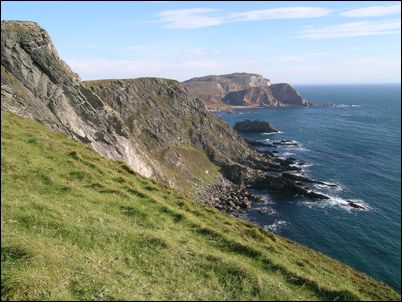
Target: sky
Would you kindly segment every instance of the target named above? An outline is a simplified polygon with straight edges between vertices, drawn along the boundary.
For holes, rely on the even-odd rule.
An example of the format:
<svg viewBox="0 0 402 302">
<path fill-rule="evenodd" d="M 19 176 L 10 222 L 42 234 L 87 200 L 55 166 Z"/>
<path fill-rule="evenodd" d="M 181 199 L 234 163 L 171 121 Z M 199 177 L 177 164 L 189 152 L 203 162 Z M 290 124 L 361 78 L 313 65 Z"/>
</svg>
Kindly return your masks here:
<svg viewBox="0 0 402 302">
<path fill-rule="evenodd" d="M 146 1 L 126 2 L 113 1 L 42 2 L 38 1 L 26 2 L 1 1 L 1 20 L 28 20 L 38 22 L 50 35 L 60 55 L 83 80 L 153 76 L 175 79 L 180 81 L 199 76 L 237 72 L 258 73 L 276 83 L 283 82 L 294 84 L 401 83 L 401 1 L 350 1 L 344 2 L 328 1 L 232 1 Z"/>
</svg>

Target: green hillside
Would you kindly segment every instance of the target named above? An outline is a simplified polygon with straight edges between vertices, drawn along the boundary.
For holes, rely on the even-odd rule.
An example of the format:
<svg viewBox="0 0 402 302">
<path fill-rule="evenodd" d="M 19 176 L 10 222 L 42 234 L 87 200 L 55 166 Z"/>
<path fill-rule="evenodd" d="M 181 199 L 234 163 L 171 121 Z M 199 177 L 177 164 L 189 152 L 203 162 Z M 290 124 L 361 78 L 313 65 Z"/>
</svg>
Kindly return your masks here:
<svg viewBox="0 0 402 302">
<path fill-rule="evenodd" d="M 169 189 L 139 176 L 123 163 L 102 158 L 88 147 L 64 136 L 35 121 L 27 120 L 9 113 L 1 114 L 1 272 L 2 300 L 156 300 L 216 300 L 220 299 L 255 300 L 399 300 L 400 296 L 390 288 L 336 261 L 279 236 L 266 232 L 260 227 L 231 217 L 212 208 L 204 207 Z"/>
</svg>

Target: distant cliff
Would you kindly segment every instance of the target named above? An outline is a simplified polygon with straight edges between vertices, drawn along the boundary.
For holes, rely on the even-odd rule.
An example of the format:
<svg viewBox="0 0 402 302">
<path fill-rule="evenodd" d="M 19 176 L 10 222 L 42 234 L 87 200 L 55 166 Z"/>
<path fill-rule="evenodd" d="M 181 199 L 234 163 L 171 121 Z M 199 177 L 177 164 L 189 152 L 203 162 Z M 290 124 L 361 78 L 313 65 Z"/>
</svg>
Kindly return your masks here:
<svg viewBox="0 0 402 302">
<path fill-rule="evenodd" d="M 192 96 L 201 100 L 207 107 L 232 106 L 274 107 L 305 106 L 311 105 L 290 85 L 285 83 L 272 84 L 270 80 L 266 79 L 260 75 L 247 73 L 231 73 L 233 74 L 221 75 L 215 76 L 215 75 L 193 78 L 183 82 L 184 85 Z"/>
</svg>

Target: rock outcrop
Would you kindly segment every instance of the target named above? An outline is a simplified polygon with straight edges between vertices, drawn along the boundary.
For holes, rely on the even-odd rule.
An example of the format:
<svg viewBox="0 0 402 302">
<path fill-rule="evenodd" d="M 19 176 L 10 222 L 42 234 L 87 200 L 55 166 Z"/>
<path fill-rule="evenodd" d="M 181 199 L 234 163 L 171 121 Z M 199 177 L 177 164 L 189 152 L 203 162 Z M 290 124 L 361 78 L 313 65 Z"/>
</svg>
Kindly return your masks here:
<svg viewBox="0 0 402 302">
<path fill-rule="evenodd" d="M 272 124 L 266 121 L 256 120 L 246 120 L 244 121 L 240 121 L 235 123 L 234 125 L 234 129 L 241 132 L 262 133 L 273 133 L 278 132 L 272 125 Z"/>
<path fill-rule="evenodd" d="M 276 84 L 272 84 L 271 81 L 257 74 L 241 73 L 235 73 L 226 75 L 198 77 L 182 82 L 193 97 L 198 98 L 207 106 L 213 108 L 221 106 L 242 106 L 265 107 L 278 107 L 301 106 L 306 106 L 311 105 L 289 84 L 284 83 Z"/>
<path fill-rule="evenodd" d="M 150 177 L 155 175 L 156 166 L 151 162 L 143 148 L 134 140 L 130 139 L 130 131 L 118 113 L 81 83 L 79 76 L 71 70 L 65 62 L 60 59 L 54 46 L 46 31 L 33 22 L 1 21 L 1 110 L 13 112 L 22 116 L 38 120 L 76 139 L 88 144 L 99 153 L 113 159 L 127 162 L 132 168 L 143 176 Z"/>
</svg>

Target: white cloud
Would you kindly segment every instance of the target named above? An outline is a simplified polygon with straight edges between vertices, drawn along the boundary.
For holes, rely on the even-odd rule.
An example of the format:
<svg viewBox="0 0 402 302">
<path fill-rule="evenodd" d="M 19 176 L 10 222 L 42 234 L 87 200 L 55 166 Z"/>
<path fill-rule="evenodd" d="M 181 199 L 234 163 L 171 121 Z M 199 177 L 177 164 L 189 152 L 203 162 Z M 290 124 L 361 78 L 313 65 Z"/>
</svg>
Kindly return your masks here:
<svg viewBox="0 0 402 302">
<path fill-rule="evenodd" d="M 397 20 L 389 20 L 374 22 L 357 22 L 347 23 L 329 26 L 312 27 L 306 28 L 300 32 L 299 38 L 305 38 L 313 40 L 322 39 L 327 39 L 347 37 L 368 36 L 390 34 L 400 33 L 401 27 L 401 19 Z"/>
<path fill-rule="evenodd" d="M 221 74 L 237 72 L 245 72 L 266 74 L 271 64 L 260 60 L 227 60 L 227 61 L 208 59 L 189 59 L 175 60 L 171 59 L 141 60 L 135 60 L 95 59 L 83 60 L 67 59 L 66 61 L 74 71 L 78 73 L 82 79 L 86 80 L 103 79 L 114 79 L 146 77 L 157 77 L 170 78 L 182 81 L 197 76 L 204 76 L 210 74 Z M 282 63 L 280 68 L 285 68 L 284 63 Z"/>
<path fill-rule="evenodd" d="M 237 22 L 280 19 L 297 19 L 321 17 L 329 14 L 333 11 L 328 9 L 319 7 L 282 7 L 277 8 L 230 13 L 223 13 L 215 9 L 203 8 L 182 9 L 162 11 L 157 14 L 160 19 L 157 21 L 164 23 L 166 28 L 177 29 L 190 29 L 201 28 L 219 25 L 231 22 Z"/>
<path fill-rule="evenodd" d="M 238 21 L 255 21 L 259 20 L 282 19 L 296 19 L 311 18 L 320 17 L 330 14 L 331 10 L 325 8 L 317 7 L 280 7 L 282 8 L 277 8 L 261 10 L 255 10 L 236 13 L 231 14 L 230 17 L 234 18 Z"/>
<path fill-rule="evenodd" d="M 227 66 L 227 63 L 211 60 L 193 60 L 189 59 L 179 60 L 133 60 L 99 59 L 79 60 L 69 59 L 65 61 L 80 75 L 82 79 L 89 80 L 89 79 L 120 78 L 154 77 L 160 77 L 180 79 L 182 80 L 190 78 L 194 74 L 207 74 L 209 70 L 212 70 L 218 72 Z"/>
<path fill-rule="evenodd" d="M 398 5 L 386 6 L 375 6 L 360 8 L 345 11 L 339 14 L 342 16 L 347 17 L 372 17 L 383 16 L 401 13 L 401 6 L 399 3 Z"/>
<path fill-rule="evenodd" d="M 188 9 L 170 10 L 164 11 L 157 14 L 161 19 L 161 21 L 166 23 L 166 28 L 179 29 L 191 29 L 205 27 L 213 26 L 222 24 L 225 21 L 221 18 L 213 15 L 217 10 L 213 9 L 203 8 L 191 8 L 193 9 Z"/>
<path fill-rule="evenodd" d="M 362 57 L 364 58 L 352 59 L 351 59 L 346 62 L 350 64 L 363 65 L 381 65 L 386 66 L 384 65 L 395 66 L 401 66 L 400 62 L 402 61 L 399 59 L 388 59 L 384 58 L 368 57 Z"/>
<path fill-rule="evenodd" d="M 302 62 L 298 63 L 281 61 L 277 58 L 254 60 L 229 60 L 225 61 L 217 60 L 111 60 L 102 59 L 82 60 L 66 60 L 75 71 L 85 80 L 96 79 L 115 79 L 145 77 L 157 77 L 170 78 L 182 81 L 193 77 L 211 74 L 222 74 L 236 72 L 247 72 L 260 74 L 274 82 L 307 83 L 351 83 L 400 82 L 401 76 L 401 58 L 364 57 L 366 58 L 341 60 L 334 62 L 330 60 L 319 62 Z"/>
</svg>

